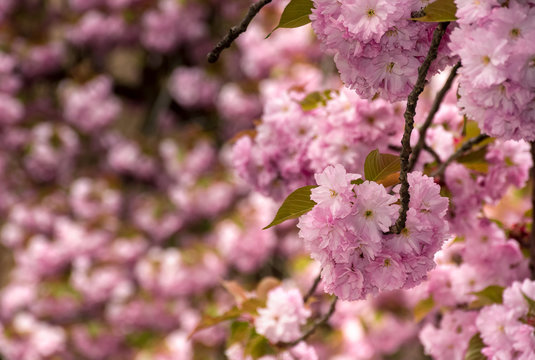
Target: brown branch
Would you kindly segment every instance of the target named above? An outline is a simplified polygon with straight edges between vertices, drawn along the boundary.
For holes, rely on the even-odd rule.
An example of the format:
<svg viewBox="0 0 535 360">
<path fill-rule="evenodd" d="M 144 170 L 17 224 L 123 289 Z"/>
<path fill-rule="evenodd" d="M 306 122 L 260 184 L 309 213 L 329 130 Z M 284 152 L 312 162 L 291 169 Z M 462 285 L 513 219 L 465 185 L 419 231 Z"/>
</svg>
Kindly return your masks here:
<svg viewBox="0 0 535 360">
<path fill-rule="evenodd" d="M 441 164 L 442 162 L 442 161 L 440 157 L 435 151 L 435 150 L 428 145 L 424 143 L 423 150 L 424 150 L 430 154 L 434 159 L 437 164 Z"/>
<path fill-rule="evenodd" d="M 218 42 L 214 49 L 208 54 L 207 58 L 209 63 L 214 63 L 218 60 L 220 55 L 223 50 L 227 48 L 238 38 L 240 34 L 246 31 L 249 24 L 252 20 L 259 12 L 262 8 L 271 2 L 273 0 L 261 0 L 250 6 L 250 7 L 246 15 L 240 23 L 240 24 L 231 28 L 226 35 L 222 40 Z"/>
<path fill-rule="evenodd" d="M 399 153 L 402 149 L 401 146 L 400 146 L 389 144 L 388 147 L 388 149 Z"/>
<path fill-rule="evenodd" d="M 438 111 L 443 100 L 450 89 L 457 74 L 457 72 L 462 63 L 458 62 L 452 69 L 445 83 L 442 88 L 437 94 L 431 108 L 425 121 L 419 130 L 419 137 L 418 142 L 413 149 L 413 152 L 409 164 L 409 172 L 413 170 L 417 162 L 422 149 L 425 147 L 425 143 L 426 133 L 428 129 L 432 124 L 435 116 Z"/>
<path fill-rule="evenodd" d="M 312 295 L 313 295 L 317 288 L 321 280 L 321 272 L 315 279 L 311 287 L 306 294 L 303 299 L 303 300 L 305 304 Z"/>
<path fill-rule="evenodd" d="M 468 140 L 453 154 L 444 162 L 441 165 L 435 172 L 431 174 L 431 177 L 435 177 L 438 176 L 443 177 L 444 173 L 446 169 L 452 162 L 456 160 L 473 147 L 486 139 L 490 137 L 485 134 L 481 134 L 477 136 Z"/>
<path fill-rule="evenodd" d="M 532 225 L 530 237 L 530 259 L 531 279 L 535 281 L 535 141 L 530 143 L 531 147 L 531 153 L 533 164 L 531 170 L 532 192 L 531 196 L 532 204 Z"/>
<path fill-rule="evenodd" d="M 280 342 L 276 344 L 279 347 L 285 348 L 292 347 L 296 345 L 302 341 L 305 341 L 309 337 L 315 332 L 317 328 L 327 323 L 327 322 L 334 313 L 336 308 L 336 304 L 339 297 L 335 297 L 331 304 L 327 313 L 322 317 L 314 322 L 313 326 L 308 330 L 299 338 L 291 342 Z"/>
<path fill-rule="evenodd" d="M 428 71 L 432 62 L 436 59 L 440 42 L 446 31 L 449 22 L 444 22 L 438 24 L 434 31 L 430 48 L 424 61 L 418 69 L 418 77 L 413 89 L 408 97 L 406 109 L 404 114 L 405 122 L 405 127 L 403 137 L 401 142 L 402 150 L 400 155 L 401 161 L 401 168 L 399 180 L 401 184 L 400 195 L 401 206 L 398 219 L 394 225 L 390 228 L 390 232 L 398 234 L 402 231 L 405 226 L 410 199 L 408 179 L 409 165 L 409 157 L 411 153 L 410 139 L 414 124 L 414 118 L 418 99 L 424 88 Z"/>
</svg>

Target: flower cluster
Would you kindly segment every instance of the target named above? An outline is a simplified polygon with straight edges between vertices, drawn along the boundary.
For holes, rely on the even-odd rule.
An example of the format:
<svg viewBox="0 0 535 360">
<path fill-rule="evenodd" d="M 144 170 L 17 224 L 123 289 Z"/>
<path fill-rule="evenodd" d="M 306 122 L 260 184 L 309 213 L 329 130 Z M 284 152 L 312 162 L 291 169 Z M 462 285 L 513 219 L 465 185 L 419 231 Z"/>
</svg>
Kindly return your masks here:
<svg viewBox="0 0 535 360">
<path fill-rule="evenodd" d="M 468 225 L 456 227 L 457 238 L 451 241 L 437 254 L 436 259 L 438 266 L 429 273 L 429 281 L 420 287 L 421 297 L 426 296 L 431 299 L 436 309 L 456 308 L 466 304 L 472 303 L 477 300 L 476 292 L 482 291 L 489 286 L 509 286 L 516 280 L 529 276 L 528 265 L 517 242 L 511 239 L 507 239 L 504 233 L 496 224 L 486 219 L 473 219 Z M 478 331 L 476 325 L 477 311 L 456 310 L 445 312 L 440 324 L 427 323 L 420 332 L 420 338 L 425 348 L 426 353 L 438 360 L 463 359 L 471 337 Z"/>
<path fill-rule="evenodd" d="M 277 287 L 268 293 L 266 308 L 261 308 L 257 310 L 259 315 L 255 320 L 255 328 L 258 333 L 266 336 L 266 338 L 275 343 L 280 342 L 289 342 L 298 339 L 301 335 L 300 327 L 305 324 L 307 319 L 310 315 L 310 311 L 304 307 L 302 295 L 297 289 L 291 289 L 287 290 L 282 287 Z"/>
<path fill-rule="evenodd" d="M 461 234 L 465 228 L 471 228 L 477 219 L 481 206 L 484 202 L 493 204 L 503 197 L 510 186 L 523 187 L 528 179 L 532 162 L 529 150 L 529 146 L 526 142 L 509 140 L 507 141 L 497 140 L 488 146 L 485 158 L 489 170 L 484 173 L 470 170 L 462 164 L 456 163 L 451 164 L 446 170 L 445 175 L 446 184 L 450 192 L 454 195 L 452 199 L 454 216 L 451 221 Z"/>
<path fill-rule="evenodd" d="M 448 226 L 445 219 L 448 203 L 447 199 L 440 196 L 440 189 L 431 179 L 418 172 L 409 174 L 410 193 L 411 197 L 406 226 L 400 234 L 385 234 L 397 219 L 399 207 L 396 203 L 398 197 L 388 194 L 383 186 L 373 182 L 365 181 L 356 185 L 352 184 L 361 177 L 356 174 L 347 174 L 343 166 L 327 167 L 324 172 L 314 175 L 319 186 L 312 190 L 311 197 L 317 204 L 310 212 L 300 218 L 298 226 L 299 232 L 312 256 L 322 264 L 322 277 L 326 292 L 335 294 L 344 300 L 355 300 L 365 298 L 367 294 L 375 294 L 381 291 L 413 287 L 426 278 L 427 272 L 435 266 L 433 259 L 435 253 L 441 246 L 447 235 Z"/>
<path fill-rule="evenodd" d="M 64 102 L 64 114 L 65 120 L 75 126 L 84 133 L 93 133 L 101 130 L 111 124 L 117 117 L 121 109 L 118 99 L 112 95 L 112 82 L 110 78 L 104 76 L 100 76 L 81 86 L 73 86 L 69 91 L 65 91 Z M 95 102 L 100 105 L 94 106 Z"/>
<path fill-rule="evenodd" d="M 330 322 L 333 327 L 341 329 L 343 334 L 343 343 L 344 355 L 336 356 L 336 360 L 367 359 L 380 359 L 396 353 L 405 344 L 417 341 L 418 325 L 406 316 L 411 300 L 411 295 L 401 290 L 396 290 L 379 294 L 364 301 L 346 302 L 339 302 L 335 313 Z"/>
<path fill-rule="evenodd" d="M 436 257 L 438 267 L 429 273 L 429 282 L 425 285 L 427 294 L 432 297 L 437 305 L 444 306 L 452 306 L 473 301 L 477 298 L 472 293 L 482 290 L 486 287 L 492 285 L 508 286 L 514 281 L 528 275 L 527 263 L 517 242 L 506 237 L 503 230 L 487 219 L 473 220 L 471 227 L 464 229 L 459 227 L 457 231 L 458 237 L 453 241 L 448 243 Z"/>
<path fill-rule="evenodd" d="M 300 103 L 305 98 L 305 94 L 294 90 L 287 90 L 267 99 L 261 123 L 257 126 L 254 138 L 244 136 L 237 141 L 233 150 L 233 164 L 240 177 L 260 192 L 278 199 L 282 198 L 295 189 L 311 183 L 314 173 L 321 172 L 330 164 L 341 164 L 351 171 L 362 172 L 365 158 L 369 152 L 378 147 L 382 151 L 386 151 L 389 143 L 398 141 L 402 128 L 402 124 L 398 105 L 392 105 L 381 99 L 371 101 L 363 100 L 346 88 L 337 92 L 330 92 L 331 99 L 324 105 L 311 110 L 304 110 Z"/>
<path fill-rule="evenodd" d="M 468 340 L 477 333 L 477 329 L 475 323 L 478 314 L 477 311 L 469 311 L 456 310 L 445 313 L 439 328 L 427 323 L 420 333 L 420 339 L 425 349 L 426 353 L 431 355 L 435 360 L 460 360 L 465 359 L 465 355 L 468 348 Z"/>
<path fill-rule="evenodd" d="M 153 9 L 143 14 L 142 22 L 143 32 L 141 41 L 148 49 L 164 53 L 172 50 L 183 43 L 193 43 L 199 40 L 206 35 L 207 30 L 205 24 L 201 21 L 205 15 L 202 9 L 192 4 L 187 5 L 180 2 L 169 0 L 159 0 L 157 9 Z"/>
<path fill-rule="evenodd" d="M 528 299 L 535 299 L 533 282 L 513 283 L 529 277 L 526 247 L 529 201 L 525 191 L 510 191 L 509 186 L 525 187 L 531 162 L 527 141 L 488 139 L 447 166 L 444 174 L 437 170 L 475 131 L 473 117 L 486 132 L 502 130 L 511 138 L 526 137 L 532 131 L 533 77 L 533 0 L 456 0 L 459 22 L 450 24 L 456 43 L 447 32 L 427 78 L 431 91 L 421 93 L 415 118 L 416 127 L 422 126 L 433 106 L 433 95 L 440 86 L 433 74 L 452 61 L 451 51 L 462 58 L 460 91 L 454 82 L 425 135 L 426 143 L 409 178 L 411 199 L 405 228 L 399 235 L 388 232 L 398 215 L 398 190 L 359 178 L 367 155 L 374 149 L 391 154 L 399 152 L 404 104 L 386 101 L 406 98 L 431 42 L 434 25 L 409 20 L 433 0 L 313 0 L 312 24 L 320 42 L 309 28 L 278 30 L 264 40 L 283 10 L 283 2 L 267 5 L 214 66 L 206 66 L 206 55 L 232 25 L 238 24 L 252 0 L 68 0 L 62 1 L 0 0 L 0 294 L 0 358 L 11 360 L 70 359 L 130 359 L 183 360 L 221 358 L 223 351 L 230 360 L 368 360 L 386 357 L 423 358 L 423 349 L 437 360 L 464 359 L 470 337 L 479 332 L 487 358 L 533 358 L 533 314 Z M 289 222 L 262 231 L 276 212 L 276 201 L 302 185 L 316 184 L 311 194 L 316 206 L 299 220 L 299 229 Z M 482 307 L 476 294 L 489 286 L 507 287 L 502 305 Z M 344 81 L 354 89 L 342 88 L 339 74 L 320 48 L 333 54 Z M 423 299 L 427 315 L 420 324 L 411 316 Z M 330 304 L 324 290 L 346 300 Z M 313 329 L 307 344 L 299 339 Z M 460 95 L 464 114 L 459 111 L 456 95 Z M 233 166 L 245 182 L 231 175 Z M 423 175 L 438 172 L 435 180 Z M 438 251 L 450 230 L 449 241 Z M 484 118 L 473 112 L 484 108 Z M 412 146 L 419 135 L 413 131 Z"/>
<path fill-rule="evenodd" d="M 460 70 L 460 96 L 459 105 L 468 117 L 478 122 L 485 133 L 505 139 L 524 139 L 530 141 L 535 139 L 535 46 L 532 40 L 535 36 L 535 6 L 532 2 L 515 0 L 506 2 L 495 0 L 478 3 L 457 0 L 458 9 L 457 14 L 459 26 L 452 32 L 449 46 L 453 53 L 460 56 L 463 66 Z"/>
<path fill-rule="evenodd" d="M 517 359 L 526 360 L 535 358 L 535 282 L 527 279 L 522 282 L 515 282 L 503 292 L 503 304 L 496 304 L 485 307 L 481 310 L 476 320 L 476 326 L 480 333 L 485 346 L 481 352 L 490 359 Z"/>
<path fill-rule="evenodd" d="M 312 25 L 321 42 L 324 51 L 334 54 L 334 58 L 344 83 L 363 97 L 370 99 L 378 95 L 391 101 L 406 99 L 416 81 L 419 67 L 426 56 L 431 43 L 432 34 L 436 24 L 411 21 L 411 13 L 421 10 L 423 2 L 419 0 L 345 0 L 334 2 L 327 0 L 315 0 L 313 12 L 311 16 Z M 444 41 L 439 48 L 439 55 L 430 72 L 431 75 L 442 69 L 451 61 Z"/>
</svg>

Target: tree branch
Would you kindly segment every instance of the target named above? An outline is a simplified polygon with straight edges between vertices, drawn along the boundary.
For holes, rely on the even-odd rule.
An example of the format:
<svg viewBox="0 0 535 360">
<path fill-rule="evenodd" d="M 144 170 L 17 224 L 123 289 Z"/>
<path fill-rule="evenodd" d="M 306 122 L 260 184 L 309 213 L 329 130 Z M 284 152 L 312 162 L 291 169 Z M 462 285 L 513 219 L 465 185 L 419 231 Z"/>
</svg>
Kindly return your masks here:
<svg viewBox="0 0 535 360">
<path fill-rule="evenodd" d="M 327 322 L 334 313 L 336 308 L 336 304 L 339 297 L 335 297 L 331 304 L 327 313 L 322 317 L 314 322 L 313 326 L 308 330 L 299 338 L 291 342 L 280 342 L 276 344 L 279 347 L 287 348 L 288 347 L 292 347 L 296 345 L 302 341 L 305 341 L 309 337 L 315 332 L 317 328 L 327 323 Z"/>
<path fill-rule="evenodd" d="M 532 204 L 532 225 L 530 237 L 530 261 L 531 279 L 535 281 L 535 141 L 530 143 L 531 147 L 531 153 L 533 164 L 531 170 L 532 192 L 531 196 Z"/>
<path fill-rule="evenodd" d="M 434 159 L 437 164 L 441 164 L 442 162 L 439 155 L 435 152 L 435 150 L 428 145 L 424 143 L 423 147 L 423 151 L 424 150 L 430 154 Z"/>
<path fill-rule="evenodd" d="M 485 134 L 481 134 L 477 136 L 468 140 L 453 154 L 443 163 L 441 165 L 435 172 L 431 174 L 431 177 L 435 177 L 438 176 L 443 177 L 444 173 L 446 169 L 452 162 L 456 160 L 473 147 L 486 139 L 490 137 Z"/>
<path fill-rule="evenodd" d="M 395 224 L 389 229 L 393 233 L 399 234 L 405 226 L 410 199 L 408 179 L 409 165 L 409 157 L 411 153 L 410 139 L 414 124 L 414 118 L 418 99 L 424 88 L 428 71 L 432 62 L 436 59 L 440 42 L 446 31 L 449 22 L 444 22 L 438 24 L 434 32 L 430 48 L 424 61 L 418 69 L 418 77 L 414 87 L 408 97 L 406 109 L 404 114 L 405 122 L 405 127 L 403 137 L 401 142 L 402 150 L 400 155 L 401 161 L 401 168 L 399 180 L 401 184 L 400 195 L 401 204 L 399 216 Z"/>
<path fill-rule="evenodd" d="M 303 299 L 303 300 L 305 304 L 312 295 L 313 295 L 317 288 L 321 280 L 321 272 L 315 279 L 311 287 L 306 294 Z"/>
<path fill-rule="evenodd" d="M 250 6 L 248 12 L 239 25 L 232 27 L 221 41 L 219 41 L 213 50 L 209 53 L 207 58 L 209 63 L 214 63 L 218 60 L 221 53 L 224 49 L 230 47 L 231 44 L 238 38 L 240 34 L 246 31 L 249 24 L 252 20 L 259 12 L 265 5 L 269 4 L 272 0 L 260 0 L 254 4 Z"/>
<path fill-rule="evenodd" d="M 431 108 L 425 121 L 419 130 L 419 137 L 418 142 L 415 146 L 409 163 L 409 172 L 413 170 L 418 160 L 421 150 L 425 148 L 425 143 L 426 133 L 428 129 L 432 124 L 435 116 L 438 111 L 443 100 L 450 89 L 457 74 L 457 71 L 461 65 L 459 61 L 452 69 L 445 83 L 442 88 L 437 94 L 435 98 L 434 102 Z"/>
</svg>

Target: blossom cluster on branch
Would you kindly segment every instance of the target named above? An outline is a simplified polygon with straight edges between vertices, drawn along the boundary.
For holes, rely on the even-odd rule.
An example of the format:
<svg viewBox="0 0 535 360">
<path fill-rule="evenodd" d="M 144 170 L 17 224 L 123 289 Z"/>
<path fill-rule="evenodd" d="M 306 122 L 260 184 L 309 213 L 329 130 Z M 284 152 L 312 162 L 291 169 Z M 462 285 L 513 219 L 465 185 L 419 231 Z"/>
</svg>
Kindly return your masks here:
<svg viewBox="0 0 535 360">
<path fill-rule="evenodd" d="M 535 355 L 535 281 L 535 237 L 533 229 L 533 177 L 535 105 L 535 4 L 533 0 L 256 0 L 223 1 L 219 0 L 2 0 L 0 8 L 0 358 L 8 360 L 200 359 L 263 360 L 492 359 L 533 359 Z"/>
</svg>

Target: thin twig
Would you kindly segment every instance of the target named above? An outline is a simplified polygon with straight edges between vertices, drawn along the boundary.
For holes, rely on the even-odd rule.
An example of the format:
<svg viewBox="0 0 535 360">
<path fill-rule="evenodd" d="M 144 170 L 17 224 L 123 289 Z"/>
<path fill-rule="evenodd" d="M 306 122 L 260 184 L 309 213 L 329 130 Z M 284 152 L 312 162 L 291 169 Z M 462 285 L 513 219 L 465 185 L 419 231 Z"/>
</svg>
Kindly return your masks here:
<svg viewBox="0 0 535 360">
<path fill-rule="evenodd" d="M 419 137 L 418 142 L 413 149 L 412 155 L 410 159 L 409 166 L 409 172 L 413 170 L 417 162 L 422 149 L 425 147 L 425 143 L 426 133 L 428 129 L 432 124 L 435 116 L 438 111 L 443 100 L 450 89 L 457 74 L 457 72 L 462 63 L 458 62 L 452 69 L 445 83 L 442 88 L 437 94 L 433 104 L 424 123 L 422 125 L 419 130 Z"/>
<path fill-rule="evenodd" d="M 338 298 L 339 297 L 335 297 L 331 304 L 327 313 L 322 317 L 314 322 L 313 326 L 308 330 L 299 338 L 291 342 L 280 342 L 276 345 L 283 348 L 292 347 L 296 345 L 302 341 L 304 341 L 309 337 L 315 332 L 317 328 L 327 323 L 327 322 L 335 311 Z"/>
<path fill-rule="evenodd" d="M 307 302 L 310 297 L 314 294 L 321 280 L 321 272 L 315 279 L 311 287 L 306 294 L 303 299 L 305 303 Z"/>
<path fill-rule="evenodd" d="M 441 165 L 435 172 L 431 174 L 431 177 L 437 177 L 435 176 L 443 177 L 444 173 L 446 169 L 452 162 L 456 160 L 469 150 L 474 146 L 480 143 L 490 137 L 485 134 L 481 134 L 477 136 L 468 140 L 453 154 L 444 162 Z"/>
<path fill-rule="evenodd" d="M 530 259 L 531 279 L 535 281 L 535 142 L 531 142 L 531 153 L 533 164 L 531 170 L 532 192 L 532 227 L 530 237 Z"/>
<path fill-rule="evenodd" d="M 401 146 L 400 146 L 389 144 L 388 147 L 388 149 L 396 152 L 401 152 L 402 149 Z"/>
<path fill-rule="evenodd" d="M 401 204 L 399 216 L 395 224 L 390 228 L 390 232 L 398 234 L 402 231 L 405 226 L 410 199 L 408 179 L 409 165 L 409 157 L 411 153 L 410 139 L 414 124 L 414 118 L 419 95 L 421 94 L 424 88 L 428 71 L 432 62 L 436 59 L 440 42 L 446 31 L 449 22 L 444 22 L 438 24 L 434 32 L 430 48 L 424 61 L 418 69 L 418 77 L 413 89 L 408 97 L 406 109 L 404 114 L 405 122 L 405 127 L 403 137 L 401 142 L 402 150 L 400 155 L 401 161 L 401 168 L 399 180 L 401 184 L 400 195 Z"/>
<path fill-rule="evenodd" d="M 271 2 L 273 0 L 260 0 L 254 4 L 250 6 L 250 7 L 246 15 L 240 23 L 240 24 L 231 28 L 226 35 L 222 40 L 218 42 L 214 49 L 208 54 L 208 62 L 214 63 L 218 60 L 220 55 L 223 50 L 227 48 L 238 38 L 240 34 L 246 31 L 249 24 L 252 20 L 259 12 L 262 8 Z"/>
<path fill-rule="evenodd" d="M 169 107 L 172 101 L 172 100 L 167 88 L 167 81 L 164 81 L 160 86 L 159 92 L 150 110 L 147 115 L 143 124 L 142 129 L 144 133 L 153 133 L 158 124 L 159 118 L 162 112 L 166 111 Z"/>
<path fill-rule="evenodd" d="M 441 164 L 442 162 L 442 161 L 440 157 L 435 151 L 435 150 L 428 145 L 424 143 L 423 150 L 424 150 L 430 154 L 434 159 L 437 164 Z"/>
</svg>

